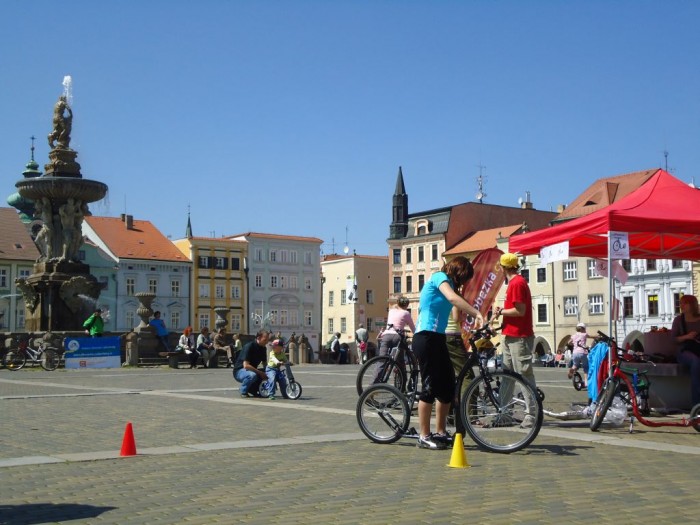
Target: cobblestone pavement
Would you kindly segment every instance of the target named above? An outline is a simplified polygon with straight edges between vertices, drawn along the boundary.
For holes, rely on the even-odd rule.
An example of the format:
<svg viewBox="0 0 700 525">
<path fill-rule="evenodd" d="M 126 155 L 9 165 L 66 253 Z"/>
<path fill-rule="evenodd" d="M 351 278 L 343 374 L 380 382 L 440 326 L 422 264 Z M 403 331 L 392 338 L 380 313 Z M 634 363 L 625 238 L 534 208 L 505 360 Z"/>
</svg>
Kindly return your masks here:
<svg viewBox="0 0 700 525">
<path fill-rule="evenodd" d="M 526 450 L 510 455 L 483 453 L 466 436 L 465 447 L 469 469 L 447 468 L 452 451 L 425 451 L 406 439 L 391 445 L 374 445 L 359 432 L 355 417 L 355 366 L 299 365 L 294 372 L 304 391 L 300 400 L 241 399 L 230 369 L 171 370 L 166 367 L 83 371 L 0 370 L 0 406 L 2 421 L 0 524 L 81 523 L 102 524 L 327 523 L 331 524 L 448 523 L 689 523 L 695 520 L 691 504 L 697 501 L 700 434 L 691 428 L 651 428 L 637 425 L 631 435 L 624 426 L 591 433 L 585 421 L 564 421 L 547 418 L 538 438 Z M 546 395 L 544 405 L 553 412 L 565 411 L 574 402 L 586 402 L 585 394 L 574 390 L 563 369 L 536 369 L 538 383 Z M 127 421 L 133 425 L 138 456 L 121 458 L 119 454 Z"/>
</svg>

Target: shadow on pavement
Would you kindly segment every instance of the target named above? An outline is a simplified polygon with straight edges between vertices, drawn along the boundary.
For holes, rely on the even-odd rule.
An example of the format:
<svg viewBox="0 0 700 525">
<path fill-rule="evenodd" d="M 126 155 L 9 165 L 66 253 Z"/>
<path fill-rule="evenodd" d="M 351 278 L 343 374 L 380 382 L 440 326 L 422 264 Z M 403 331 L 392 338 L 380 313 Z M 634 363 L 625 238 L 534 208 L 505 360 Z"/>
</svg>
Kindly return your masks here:
<svg viewBox="0 0 700 525">
<path fill-rule="evenodd" d="M 34 504 L 11 505 L 0 505 L 0 525 L 30 525 L 51 522 L 59 522 L 96 517 L 105 512 L 116 509 L 118 507 L 100 507 L 91 505 L 73 504 L 33 503 Z"/>
</svg>

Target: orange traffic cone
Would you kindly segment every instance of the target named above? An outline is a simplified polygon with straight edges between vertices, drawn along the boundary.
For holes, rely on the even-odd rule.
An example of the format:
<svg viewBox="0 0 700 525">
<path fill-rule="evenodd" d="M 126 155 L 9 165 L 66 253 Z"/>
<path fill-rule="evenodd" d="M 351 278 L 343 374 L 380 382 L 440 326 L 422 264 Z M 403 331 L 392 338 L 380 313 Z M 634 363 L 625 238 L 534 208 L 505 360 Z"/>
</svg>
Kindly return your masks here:
<svg viewBox="0 0 700 525">
<path fill-rule="evenodd" d="M 461 433 L 456 433 L 454 436 L 454 440 L 453 449 L 450 462 L 447 466 L 454 468 L 467 468 L 470 466 L 467 462 L 466 455 L 464 448 L 463 439 Z"/>
<path fill-rule="evenodd" d="M 133 456 L 137 454 L 132 424 L 131 422 L 128 422 L 125 429 L 120 455 L 121 456 Z"/>
</svg>

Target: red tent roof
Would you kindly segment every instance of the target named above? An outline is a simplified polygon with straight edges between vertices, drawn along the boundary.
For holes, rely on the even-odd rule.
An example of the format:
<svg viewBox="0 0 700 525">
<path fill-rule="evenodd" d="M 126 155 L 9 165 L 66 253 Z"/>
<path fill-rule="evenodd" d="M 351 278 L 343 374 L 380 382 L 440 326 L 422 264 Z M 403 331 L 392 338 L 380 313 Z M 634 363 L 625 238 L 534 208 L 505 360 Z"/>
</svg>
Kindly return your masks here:
<svg viewBox="0 0 700 525">
<path fill-rule="evenodd" d="M 525 255 L 539 253 L 541 248 L 569 240 L 569 256 L 607 258 L 607 235 L 609 231 L 629 233 L 630 257 L 644 259 L 681 259 L 700 260 L 700 190 L 680 181 L 663 170 L 658 170 L 651 178 L 636 190 L 613 204 L 590 214 L 555 226 L 512 237 L 509 244 L 509 251 Z"/>
</svg>

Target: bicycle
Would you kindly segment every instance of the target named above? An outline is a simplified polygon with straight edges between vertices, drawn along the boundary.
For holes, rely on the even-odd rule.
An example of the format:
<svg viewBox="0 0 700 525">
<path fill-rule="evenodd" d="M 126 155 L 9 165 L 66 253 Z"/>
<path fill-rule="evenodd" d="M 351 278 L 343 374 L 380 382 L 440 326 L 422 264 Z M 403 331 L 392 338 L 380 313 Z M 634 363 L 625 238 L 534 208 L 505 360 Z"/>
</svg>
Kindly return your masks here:
<svg viewBox="0 0 700 525">
<path fill-rule="evenodd" d="M 371 385 L 379 383 L 387 383 L 392 384 L 401 391 L 405 392 L 416 388 L 419 374 L 417 359 L 413 353 L 405 331 L 398 329 L 397 332 L 400 339 L 398 344 L 391 349 L 387 355 L 373 357 L 364 363 L 358 372 L 356 380 L 356 388 L 359 396 Z M 393 325 L 388 325 L 389 329 Z"/>
<path fill-rule="evenodd" d="M 14 341 L 18 344 L 16 349 L 9 349 L 3 358 L 3 363 L 5 367 L 12 371 L 17 371 L 24 367 L 28 360 L 35 364 L 38 363 L 44 370 L 51 371 L 55 370 L 60 364 L 61 355 L 56 349 L 49 347 L 45 341 L 41 340 L 39 341 L 36 349 L 31 348 L 28 338 L 24 338 L 16 337 Z"/>
<path fill-rule="evenodd" d="M 572 383 L 575 390 L 580 391 L 586 387 L 581 374 L 577 368 L 572 375 Z M 586 354 L 588 354 L 590 347 L 579 345 L 580 347 L 584 349 Z M 569 348 L 573 351 L 573 348 Z"/>
<path fill-rule="evenodd" d="M 605 380 L 596 401 L 595 409 L 591 418 L 590 427 L 591 431 L 597 431 L 602 423 L 605 416 L 611 405 L 616 394 L 620 395 L 631 406 L 633 415 L 630 422 L 629 433 L 633 431 L 634 417 L 643 425 L 651 427 L 661 427 L 665 426 L 684 427 L 692 426 L 696 431 L 700 432 L 700 404 L 695 405 L 691 410 L 688 418 L 683 417 L 679 420 L 667 421 L 652 421 L 644 418 L 649 413 L 647 401 L 648 402 L 650 383 L 644 372 L 640 372 L 635 369 L 625 368 L 620 362 L 625 356 L 619 356 L 615 340 L 599 331 L 600 340 L 608 345 L 608 351 L 613 353 L 612 372 Z"/>
<path fill-rule="evenodd" d="M 302 392 L 302 387 L 295 379 L 291 369 L 292 363 L 282 363 L 279 369 L 279 372 L 276 378 L 276 382 L 280 385 L 281 394 L 283 398 L 295 400 L 301 396 Z M 262 381 L 259 387 L 259 394 L 263 397 L 269 397 L 272 390 L 266 381 Z M 287 385 L 285 390 L 282 391 L 279 374 L 283 374 L 287 380 Z"/>
<path fill-rule="evenodd" d="M 543 419 L 543 411 L 541 401 L 532 386 L 520 375 L 508 370 L 489 370 L 488 361 L 495 351 L 494 347 L 479 351 L 475 342 L 484 337 L 491 337 L 495 333 L 491 327 L 487 326 L 470 332 L 469 344 L 472 349 L 467 362 L 458 375 L 456 386 L 459 399 L 459 415 L 460 426 L 480 448 L 491 452 L 510 453 L 520 450 L 532 442 L 539 432 Z M 412 388 L 405 394 L 391 384 L 377 383 L 364 390 L 358 399 L 356 417 L 361 430 L 372 442 L 385 444 L 392 443 L 402 438 L 418 439 L 419 435 L 415 428 L 409 427 L 412 408 L 419 394 L 418 388 Z M 474 375 L 474 367 L 478 367 L 478 376 Z"/>
</svg>

